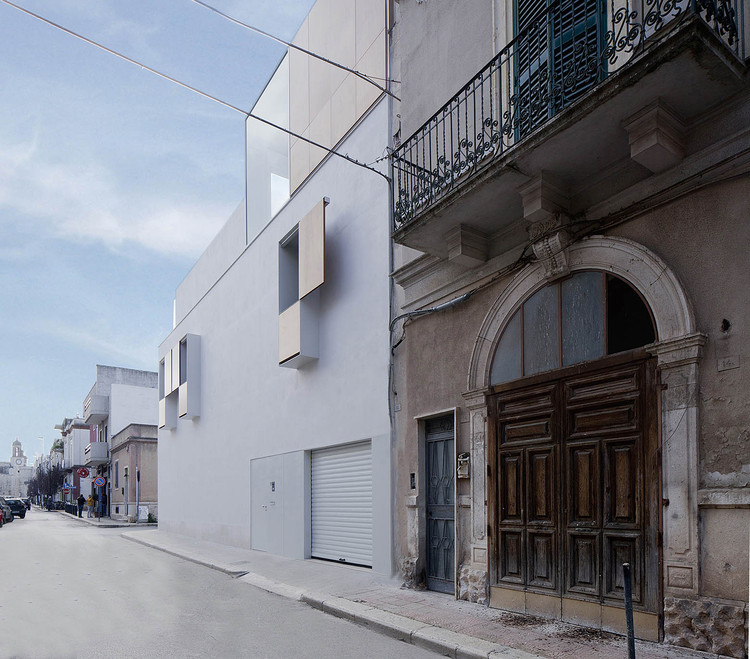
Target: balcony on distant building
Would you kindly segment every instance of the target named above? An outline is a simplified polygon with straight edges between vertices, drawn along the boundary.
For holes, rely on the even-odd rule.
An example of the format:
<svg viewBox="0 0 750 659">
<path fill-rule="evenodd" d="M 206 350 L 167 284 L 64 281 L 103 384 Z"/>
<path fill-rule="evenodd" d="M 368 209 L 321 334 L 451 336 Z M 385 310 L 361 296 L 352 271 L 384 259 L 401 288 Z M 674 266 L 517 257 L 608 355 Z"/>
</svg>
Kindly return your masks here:
<svg viewBox="0 0 750 659">
<path fill-rule="evenodd" d="M 432 255 L 477 264 L 485 258 L 489 241 L 521 219 L 533 216 L 534 203 L 560 195 L 580 198 L 579 210 L 610 197 L 628 185 L 674 166 L 684 156 L 683 137 L 691 122 L 727 101 L 743 87 L 745 47 L 742 0 L 553 0 L 523 3 L 532 9 L 517 12 L 517 35 L 452 98 L 392 153 L 394 240 Z M 542 193 L 528 190 L 543 173 L 550 175 Z"/>
<path fill-rule="evenodd" d="M 86 467 L 96 466 L 105 464 L 109 461 L 108 442 L 94 442 L 87 445 L 84 451 L 84 462 Z"/>
<path fill-rule="evenodd" d="M 89 393 L 84 402 L 83 409 L 83 419 L 86 424 L 99 424 L 107 418 L 109 413 L 109 396 L 97 395 Z"/>
</svg>

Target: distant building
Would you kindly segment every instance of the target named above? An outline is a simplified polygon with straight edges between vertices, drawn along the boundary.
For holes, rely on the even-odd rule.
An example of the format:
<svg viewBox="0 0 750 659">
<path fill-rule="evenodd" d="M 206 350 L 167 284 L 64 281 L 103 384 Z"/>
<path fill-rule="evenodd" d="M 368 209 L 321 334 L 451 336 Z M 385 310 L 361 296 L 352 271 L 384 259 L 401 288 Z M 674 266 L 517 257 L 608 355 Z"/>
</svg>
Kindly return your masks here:
<svg viewBox="0 0 750 659">
<path fill-rule="evenodd" d="M 61 432 L 63 447 L 63 467 L 66 473 L 64 482 L 70 486 L 67 493 L 63 492 L 63 500 L 73 503 L 81 493 L 86 496 L 93 492 L 93 478 L 90 473 L 87 477 L 82 478 L 79 473 L 80 469 L 85 466 L 85 449 L 90 440 L 90 428 L 80 417 L 70 418 L 65 417 L 61 423 L 54 427 Z"/>
<path fill-rule="evenodd" d="M 90 440 L 84 450 L 84 465 L 91 470 L 91 475 L 105 477 L 105 484 L 94 488 L 94 493 L 97 497 L 97 514 L 104 516 L 110 515 L 121 519 L 137 517 L 137 498 L 125 493 L 131 491 L 125 486 L 138 481 L 138 470 L 142 473 L 140 485 L 154 493 L 149 505 L 149 512 L 156 517 L 156 452 L 149 449 L 141 450 L 141 446 L 150 446 L 156 436 L 156 428 L 158 417 L 158 399 L 157 394 L 158 374 L 154 372 L 117 367 L 97 365 L 97 380 L 83 402 L 83 421 L 90 426 Z M 140 448 L 134 449 L 138 459 L 132 462 L 121 458 L 123 450 L 128 455 L 136 444 Z M 133 442 L 127 428 L 140 427 L 138 435 L 144 441 Z M 153 482 L 146 486 L 144 478 L 147 473 Z"/>
<path fill-rule="evenodd" d="M 8 496 L 13 497 L 26 496 L 28 484 L 33 474 L 34 468 L 27 465 L 27 458 L 24 453 L 22 447 L 22 443 L 16 439 L 12 444 L 12 450 L 9 462 L 0 462 L 0 496 Z"/>
</svg>

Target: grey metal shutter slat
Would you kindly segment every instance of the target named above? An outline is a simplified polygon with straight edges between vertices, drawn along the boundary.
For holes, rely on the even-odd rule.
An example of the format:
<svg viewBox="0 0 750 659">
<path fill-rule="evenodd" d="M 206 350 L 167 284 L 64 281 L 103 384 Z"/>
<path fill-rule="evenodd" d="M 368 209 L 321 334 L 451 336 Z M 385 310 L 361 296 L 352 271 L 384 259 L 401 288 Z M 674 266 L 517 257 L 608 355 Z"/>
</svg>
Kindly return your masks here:
<svg viewBox="0 0 750 659">
<path fill-rule="evenodd" d="M 311 457 L 312 548 L 311 553 L 312 557 L 372 566 L 372 468 L 371 443 L 367 441 L 345 446 L 313 451 Z"/>
</svg>

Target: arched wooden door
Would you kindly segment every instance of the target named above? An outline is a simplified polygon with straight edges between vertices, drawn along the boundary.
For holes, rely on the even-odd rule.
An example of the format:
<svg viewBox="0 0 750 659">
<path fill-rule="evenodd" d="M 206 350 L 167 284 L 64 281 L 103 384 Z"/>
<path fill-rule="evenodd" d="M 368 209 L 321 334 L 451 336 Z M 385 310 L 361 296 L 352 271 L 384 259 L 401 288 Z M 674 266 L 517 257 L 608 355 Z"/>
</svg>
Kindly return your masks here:
<svg viewBox="0 0 750 659">
<path fill-rule="evenodd" d="M 660 451 L 657 428 L 657 388 L 655 362 L 643 349 L 631 348 L 607 357 L 607 344 L 621 340 L 621 331 L 607 332 L 607 322 L 622 312 L 622 298 L 617 298 L 618 308 L 607 314 L 607 296 L 603 295 L 601 329 L 593 332 L 592 307 L 582 297 L 580 286 L 589 284 L 582 278 L 570 285 L 577 293 L 567 311 L 577 319 L 586 308 L 586 331 L 602 343 L 598 358 L 565 367 L 565 282 L 539 290 L 520 310 L 521 369 L 537 363 L 540 350 L 547 350 L 546 364 L 557 357 L 557 367 L 497 384 L 489 401 L 490 448 L 488 470 L 490 477 L 491 605 L 503 608 L 554 617 L 607 629 L 624 630 L 622 563 L 631 563 L 633 570 L 633 594 L 637 636 L 658 640 L 660 629 Z M 524 327 L 530 333 L 545 329 L 547 339 L 540 349 L 524 338 Z M 508 354 L 497 354 L 498 372 L 508 371 Z M 575 349 L 589 355 L 593 349 L 579 339 Z M 542 303 L 554 311 L 540 316 Z M 606 281 L 594 292 L 609 291 Z M 612 302 L 620 290 L 612 287 Z"/>
</svg>

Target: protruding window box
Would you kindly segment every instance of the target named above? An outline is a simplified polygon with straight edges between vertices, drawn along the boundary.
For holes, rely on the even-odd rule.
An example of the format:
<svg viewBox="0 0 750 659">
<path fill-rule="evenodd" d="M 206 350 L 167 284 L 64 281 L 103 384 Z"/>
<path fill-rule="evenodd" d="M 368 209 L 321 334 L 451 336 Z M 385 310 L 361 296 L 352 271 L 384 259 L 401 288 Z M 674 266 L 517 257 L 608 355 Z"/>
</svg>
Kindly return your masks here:
<svg viewBox="0 0 750 659">
<path fill-rule="evenodd" d="M 187 334 L 179 343 L 179 366 L 178 413 L 180 418 L 194 418 L 200 416 L 200 398 L 201 394 L 200 383 L 201 379 L 200 352 L 200 336 L 193 334 Z"/>
<path fill-rule="evenodd" d="M 291 368 L 298 368 L 318 359 L 319 354 L 318 319 L 318 294 L 312 294 L 303 300 L 299 300 L 280 314 L 279 319 L 279 364 L 284 367 Z"/>
<path fill-rule="evenodd" d="M 317 359 L 319 355 L 318 326 L 319 289 L 325 280 L 325 208 L 329 200 L 324 197 L 279 244 L 279 366 L 291 368 L 299 368 Z"/>
<path fill-rule="evenodd" d="M 176 428 L 178 415 L 177 394 L 175 394 L 159 400 L 159 428 L 172 429 Z"/>
<path fill-rule="evenodd" d="M 194 418 L 200 416 L 200 383 L 201 379 L 200 352 L 200 336 L 193 334 L 186 334 L 179 343 L 169 350 L 159 364 L 159 428 L 175 429 L 179 418 Z"/>
<path fill-rule="evenodd" d="M 84 450 L 84 463 L 86 467 L 96 466 L 109 463 L 108 442 L 94 442 L 89 444 L 88 444 Z"/>
</svg>

